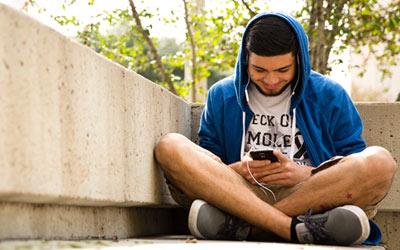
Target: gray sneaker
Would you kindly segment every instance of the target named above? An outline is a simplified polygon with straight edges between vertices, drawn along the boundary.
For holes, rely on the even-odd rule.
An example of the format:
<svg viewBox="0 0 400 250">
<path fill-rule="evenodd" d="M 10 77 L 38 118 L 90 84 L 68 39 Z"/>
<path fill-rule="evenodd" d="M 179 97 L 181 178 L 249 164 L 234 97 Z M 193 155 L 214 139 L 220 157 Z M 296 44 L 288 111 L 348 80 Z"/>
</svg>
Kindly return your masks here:
<svg viewBox="0 0 400 250">
<path fill-rule="evenodd" d="M 346 245 L 353 245 L 360 244 L 368 238 L 370 231 L 369 221 L 364 211 L 359 207 L 351 205 L 345 205 L 347 206 L 338 207 L 321 214 L 310 215 L 310 213 L 304 216 L 299 216 L 298 219 L 302 222 L 294 226 L 300 243 L 316 243 L 323 244 Z"/>
<path fill-rule="evenodd" d="M 244 240 L 249 236 L 251 225 L 233 216 L 223 212 L 217 208 L 209 204 L 202 200 L 195 200 L 192 204 L 190 209 L 189 216 L 189 229 L 193 236 L 200 239 L 215 240 Z"/>
</svg>

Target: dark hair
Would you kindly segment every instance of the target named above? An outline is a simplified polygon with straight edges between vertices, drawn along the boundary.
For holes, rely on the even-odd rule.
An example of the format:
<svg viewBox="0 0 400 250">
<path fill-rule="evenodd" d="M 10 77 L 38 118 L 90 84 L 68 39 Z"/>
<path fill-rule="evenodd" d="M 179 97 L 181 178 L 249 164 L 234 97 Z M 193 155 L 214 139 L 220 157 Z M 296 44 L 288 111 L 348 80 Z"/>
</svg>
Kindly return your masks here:
<svg viewBox="0 0 400 250">
<path fill-rule="evenodd" d="M 276 16 L 267 16 L 260 19 L 250 26 L 246 38 L 246 48 L 248 52 L 252 52 L 258 55 L 263 56 L 273 56 L 285 54 L 292 52 L 295 56 L 298 51 L 298 44 L 296 36 L 292 28 L 289 24 L 281 18 Z"/>
</svg>

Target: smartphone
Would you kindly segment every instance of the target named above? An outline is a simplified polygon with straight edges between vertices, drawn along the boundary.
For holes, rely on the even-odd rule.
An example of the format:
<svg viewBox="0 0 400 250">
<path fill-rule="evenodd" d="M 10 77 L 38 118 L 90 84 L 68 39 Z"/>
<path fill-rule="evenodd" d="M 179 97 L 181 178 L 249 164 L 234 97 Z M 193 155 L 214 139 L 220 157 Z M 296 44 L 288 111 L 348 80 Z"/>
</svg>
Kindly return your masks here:
<svg viewBox="0 0 400 250">
<path fill-rule="evenodd" d="M 277 157 L 273 154 L 273 150 L 255 150 L 250 152 L 250 156 L 251 156 L 253 160 L 270 160 L 272 162 L 276 162 L 278 161 Z"/>
</svg>

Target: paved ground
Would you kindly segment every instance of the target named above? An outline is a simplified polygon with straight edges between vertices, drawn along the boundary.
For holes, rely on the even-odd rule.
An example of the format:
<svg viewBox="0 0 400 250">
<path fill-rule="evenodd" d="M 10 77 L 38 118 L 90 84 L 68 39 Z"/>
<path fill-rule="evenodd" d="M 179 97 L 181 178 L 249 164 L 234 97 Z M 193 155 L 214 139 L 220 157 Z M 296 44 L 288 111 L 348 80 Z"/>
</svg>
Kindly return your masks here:
<svg viewBox="0 0 400 250">
<path fill-rule="evenodd" d="M 167 236 L 169 237 L 144 238 L 117 240 L 91 240 L 69 241 L 48 241 L 40 240 L 18 241 L 6 241 L 0 242 L 0 250 L 14 250 L 59 249 L 100 249 L 104 250 L 131 249 L 146 249 L 169 250 L 192 249 L 218 249 L 241 250 L 245 249 L 251 250 L 266 249 L 289 250 L 317 250 L 315 249 L 330 250 L 359 249 L 364 250 L 366 249 L 385 250 L 381 247 L 347 247 L 329 246 L 307 245 L 294 244 L 274 243 L 246 242 L 213 241 L 197 240 L 194 239 L 190 236 Z"/>
</svg>

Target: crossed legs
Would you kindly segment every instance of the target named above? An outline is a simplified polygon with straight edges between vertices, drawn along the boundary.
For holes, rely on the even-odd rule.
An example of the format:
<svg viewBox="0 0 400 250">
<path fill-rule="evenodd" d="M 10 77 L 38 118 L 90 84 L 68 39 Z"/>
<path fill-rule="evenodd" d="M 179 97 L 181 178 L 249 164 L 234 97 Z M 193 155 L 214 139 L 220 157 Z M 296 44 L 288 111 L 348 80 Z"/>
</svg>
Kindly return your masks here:
<svg viewBox="0 0 400 250">
<path fill-rule="evenodd" d="M 396 169 L 396 164 L 390 154 L 385 149 L 378 147 L 370 147 L 360 153 L 346 157 L 336 165 L 312 176 L 306 181 L 293 193 L 273 205 L 268 204 L 251 187 L 247 181 L 227 166 L 217 161 L 215 156 L 208 151 L 198 146 L 180 134 L 169 134 L 161 138 L 155 149 L 156 158 L 172 183 L 180 189 L 191 199 L 202 199 L 226 212 L 236 216 L 263 230 L 270 231 L 285 239 L 290 240 L 291 217 L 306 213 L 310 209 L 316 212 L 322 211 L 345 204 L 351 204 L 363 207 L 375 204 L 383 198 L 390 187 L 392 179 Z"/>
</svg>

